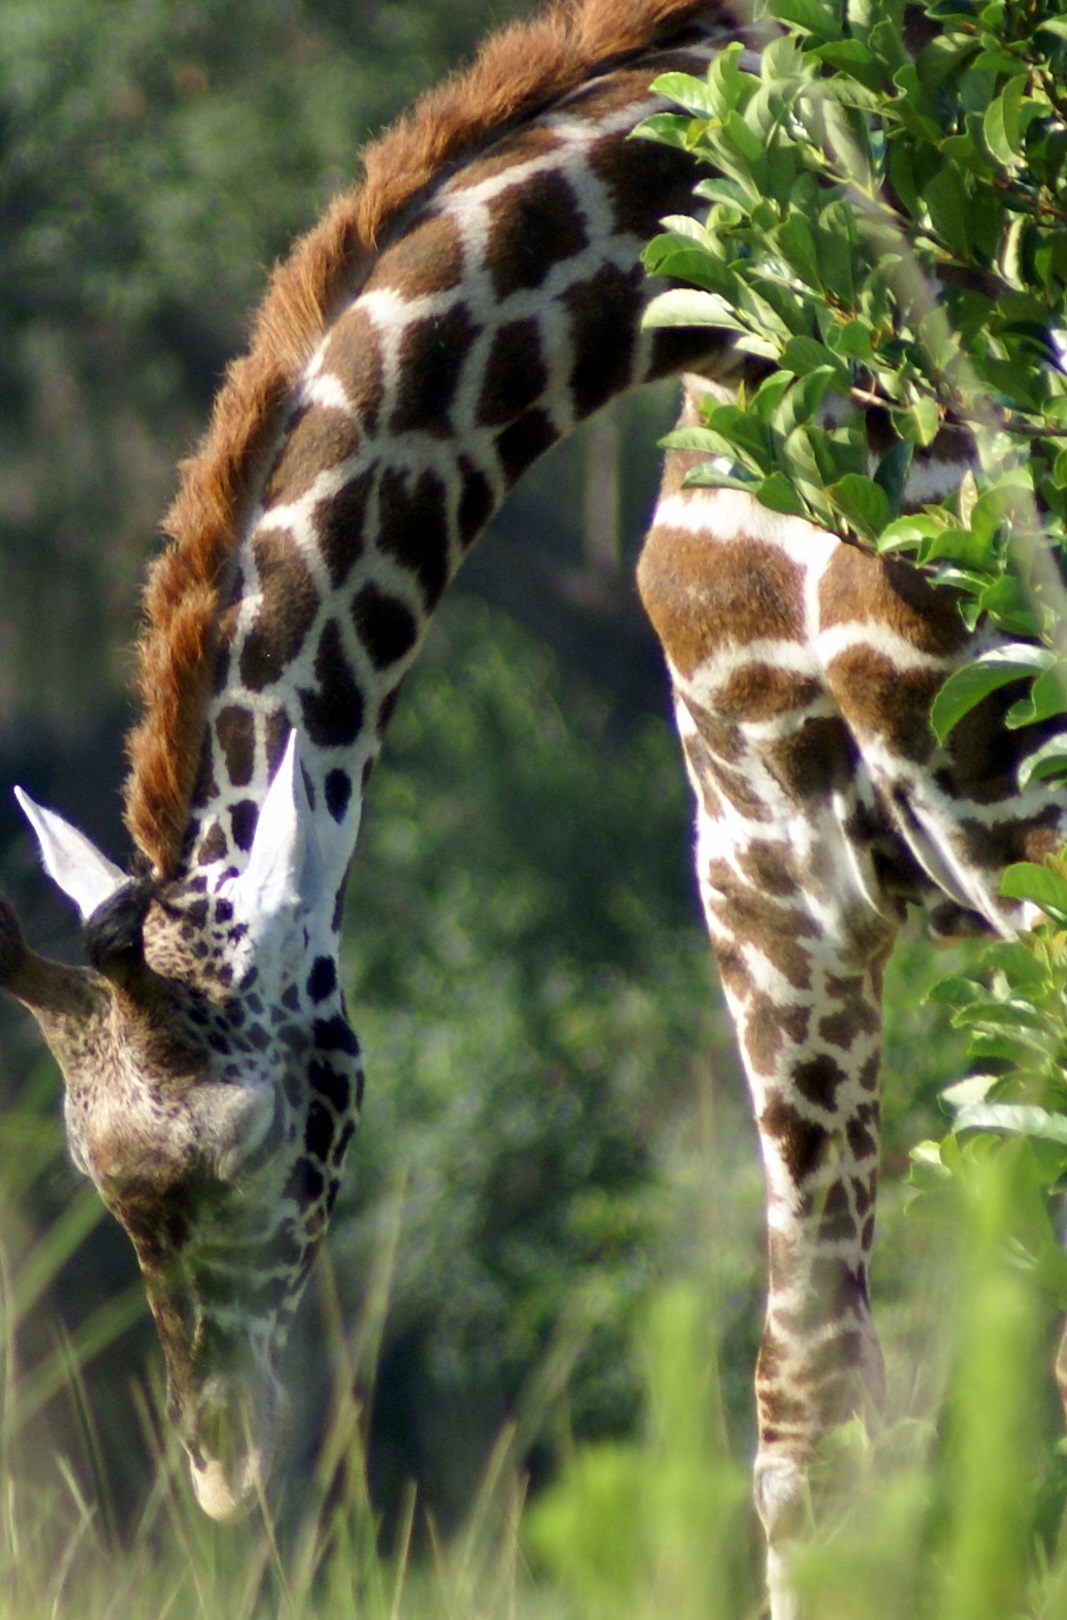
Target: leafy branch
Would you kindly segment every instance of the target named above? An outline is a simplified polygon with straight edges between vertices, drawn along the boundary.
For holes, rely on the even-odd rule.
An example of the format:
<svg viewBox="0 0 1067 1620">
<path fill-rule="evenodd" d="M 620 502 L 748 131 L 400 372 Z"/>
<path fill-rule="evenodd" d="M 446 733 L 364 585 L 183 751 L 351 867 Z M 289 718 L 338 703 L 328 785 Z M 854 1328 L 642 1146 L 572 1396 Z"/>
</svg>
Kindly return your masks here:
<svg viewBox="0 0 1067 1620">
<path fill-rule="evenodd" d="M 702 325 L 726 332 L 754 364 L 733 398 L 709 392 L 699 424 L 669 434 L 665 446 L 705 454 L 686 483 L 745 489 L 772 510 L 796 515 L 882 554 L 905 554 L 934 581 L 952 586 L 967 627 L 992 626 L 1001 635 L 943 684 L 930 718 L 939 741 L 989 693 L 1015 682 L 1024 694 L 1006 711 L 1009 728 L 1047 724 L 1019 768 L 1019 785 L 1067 781 L 1067 668 L 1067 617 L 1061 577 L 1067 562 L 1067 99 L 1067 23 L 1054 0 L 941 0 L 905 10 L 902 0 L 768 0 L 765 10 L 781 27 L 752 72 L 739 43 L 722 50 L 703 79 L 668 73 L 655 86 L 677 109 L 649 118 L 637 134 L 693 152 L 709 171 L 696 187 L 707 214 L 669 217 L 644 253 L 647 270 L 676 283 L 649 306 L 648 325 Z M 996 1150 L 990 1128 L 1025 1137 L 1034 1156 L 1032 1182 L 1043 1187 L 1067 1177 L 1067 864 L 1009 867 L 1002 893 L 1030 903 L 1047 919 L 1027 936 L 988 948 L 986 979 L 946 980 L 937 995 L 952 1004 L 982 1071 L 946 1094 L 960 1127 L 984 1133 L 962 1146 L 953 1135 L 918 1152 L 919 1173 L 964 1174 L 968 1157 Z M 939 459 L 960 464 L 959 486 L 950 496 L 907 511 L 905 493 L 914 464 Z M 1046 1213 L 1028 1238 L 1030 1261 L 1067 1301 L 1067 1270 Z"/>
</svg>

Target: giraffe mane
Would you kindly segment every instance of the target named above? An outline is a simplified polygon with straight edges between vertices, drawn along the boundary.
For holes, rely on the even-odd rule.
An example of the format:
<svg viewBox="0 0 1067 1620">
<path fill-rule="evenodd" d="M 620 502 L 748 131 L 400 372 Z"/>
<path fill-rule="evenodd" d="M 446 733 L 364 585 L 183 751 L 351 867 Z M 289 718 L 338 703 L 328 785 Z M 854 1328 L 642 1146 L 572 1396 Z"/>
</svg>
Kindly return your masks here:
<svg viewBox="0 0 1067 1620">
<path fill-rule="evenodd" d="M 276 269 L 254 322 L 248 352 L 231 363 L 214 405 L 209 428 L 194 455 L 181 464 L 178 493 L 163 522 L 167 545 L 149 570 L 134 686 L 143 710 L 126 743 L 131 769 L 125 791 L 127 828 L 141 854 L 160 875 L 171 874 L 179 857 L 200 759 L 205 712 L 211 686 L 214 634 L 231 561 L 298 377 L 342 302 L 350 298 L 369 272 L 378 249 L 409 207 L 434 183 L 504 128 L 578 85 L 593 69 L 646 47 L 707 9 L 707 0 L 557 0 L 531 21 L 511 25 L 486 40 L 471 66 L 420 97 L 411 111 L 362 152 L 363 183 L 342 194 Z"/>
</svg>

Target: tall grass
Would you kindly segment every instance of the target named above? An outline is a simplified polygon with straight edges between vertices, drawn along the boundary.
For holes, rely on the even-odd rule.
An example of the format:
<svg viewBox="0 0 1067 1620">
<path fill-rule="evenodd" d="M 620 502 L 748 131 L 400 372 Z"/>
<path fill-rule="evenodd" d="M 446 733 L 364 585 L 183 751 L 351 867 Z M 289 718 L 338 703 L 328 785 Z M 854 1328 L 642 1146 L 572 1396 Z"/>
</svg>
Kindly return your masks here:
<svg viewBox="0 0 1067 1620">
<path fill-rule="evenodd" d="M 690 1274 L 662 1287 L 650 1301 L 640 1339 L 647 1402 L 642 1428 L 632 1440 L 566 1446 L 556 1481 L 528 1503 L 521 1464 L 527 1440 L 566 1383 L 575 1348 L 566 1331 L 533 1378 L 511 1426 L 502 1433 L 467 1524 L 446 1545 L 431 1532 L 413 1552 L 414 1497 L 383 1554 L 363 1466 L 367 1392 L 381 1336 L 400 1216 L 385 1233 L 363 1319 L 346 1332 L 327 1270 L 320 1286 L 321 1348 L 335 1374 L 328 1434 L 311 1475 L 283 1482 L 279 1497 L 241 1527 L 214 1526 L 194 1506 L 181 1458 L 150 1393 L 142 1397 L 141 1419 L 156 1459 L 137 1514 L 121 1527 L 111 1509 L 85 1376 L 93 1355 L 141 1309 L 138 1292 L 100 1309 L 74 1336 L 19 1353 L 34 1304 L 100 1215 L 87 1188 L 36 1238 L 19 1211 L 54 1170 L 62 1145 L 44 1082 L 0 1122 L 0 1620 L 557 1620 L 757 1620 L 762 1608 L 759 1535 L 748 1501 L 748 1464 L 722 1405 L 716 1336 L 737 1271 L 729 1225 L 693 1241 Z M 819 1526 L 795 1563 L 808 1620 L 1067 1620 L 1067 1547 L 1060 1529 L 1066 1485 L 1050 1371 L 1055 1326 L 1022 1254 L 1008 1242 L 1023 1197 L 1018 1156 L 1011 1143 L 976 1154 L 967 1174 L 921 1194 L 906 1215 L 887 1199 L 888 1265 L 913 1267 L 911 1315 L 926 1320 L 921 1334 L 899 1301 L 889 1312 L 890 1412 L 878 1435 L 849 1424 L 830 1437 L 815 1473 Z M 69 1430 L 43 1424 L 58 1391 L 70 1416 Z M 923 1378 L 910 1380 L 918 1343 Z M 934 1270 L 916 1269 L 927 1255 L 940 1257 Z"/>
</svg>

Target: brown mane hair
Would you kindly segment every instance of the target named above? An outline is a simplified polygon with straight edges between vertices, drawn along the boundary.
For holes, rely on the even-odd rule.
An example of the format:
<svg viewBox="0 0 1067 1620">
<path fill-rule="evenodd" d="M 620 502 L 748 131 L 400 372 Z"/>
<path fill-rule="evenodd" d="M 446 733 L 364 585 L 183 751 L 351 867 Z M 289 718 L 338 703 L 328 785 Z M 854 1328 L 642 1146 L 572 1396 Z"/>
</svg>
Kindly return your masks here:
<svg viewBox="0 0 1067 1620">
<path fill-rule="evenodd" d="M 126 822 L 135 844 L 159 874 L 172 874 L 179 856 L 198 764 L 211 677 L 213 635 L 219 600 L 240 528 L 279 425 L 280 415 L 308 359 L 339 306 L 368 274 L 377 246 L 418 194 L 502 129 L 573 88 L 598 66 L 652 44 L 707 9 L 707 0 L 555 0 L 546 11 L 528 23 L 512 25 L 487 40 L 470 68 L 422 96 L 412 111 L 363 152 L 363 184 L 336 199 L 318 225 L 298 241 L 288 260 L 276 269 L 255 321 L 249 351 L 231 365 L 216 400 L 208 432 L 194 456 L 182 464 L 178 494 L 163 523 L 169 543 L 149 572 L 136 682 L 144 714 L 127 741 L 131 770 L 126 786 Z"/>
</svg>

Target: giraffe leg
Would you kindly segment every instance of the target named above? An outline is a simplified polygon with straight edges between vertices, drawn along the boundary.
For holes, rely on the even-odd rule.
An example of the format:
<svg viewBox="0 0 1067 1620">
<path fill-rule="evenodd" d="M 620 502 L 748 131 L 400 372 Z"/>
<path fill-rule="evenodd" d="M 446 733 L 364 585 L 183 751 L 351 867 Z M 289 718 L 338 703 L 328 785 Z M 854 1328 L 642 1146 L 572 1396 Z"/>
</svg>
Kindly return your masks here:
<svg viewBox="0 0 1067 1620">
<path fill-rule="evenodd" d="M 879 1411 L 883 1392 L 882 1362 L 870 1315 L 869 1270 L 878 1171 L 881 954 L 859 964 L 851 950 L 821 935 L 806 952 L 811 990 L 791 1002 L 770 997 L 744 959 L 753 957 L 752 940 L 716 940 L 716 951 L 737 1027 L 760 1135 L 767 1189 L 768 1293 L 766 1317 L 755 1375 L 759 1442 L 755 1468 L 755 1501 L 768 1538 L 770 1576 L 784 1593 L 781 1565 L 791 1543 L 803 1532 L 810 1515 L 807 1471 L 819 1442 L 829 1429 L 857 1412 L 868 1419 Z M 775 1620 L 790 1613 L 781 1594 L 774 1606 Z M 778 944 L 795 948 L 795 938 L 788 926 Z M 764 934 L 759 954 L 777 943 Z"/>
<path fill-rule="evenodd" d="M 754 1475 L 756 1505 L 766 1531 L 773 1620 L 788 1620 L 796 1613 L 788 1578 L 789 1552 L 810 1521 L 809 1467 L 821 1438 L 836 1424 L 857 1413 L 868 1418 L 881 1408 L 883 1374 L 869 1302 L 869 1262 L 878 1172 L 882 971 L 900 921 L 899 906 L 882 896 L 867 848 L 854 834 L 866 786 L 837 755 L 832 781 L 807 798 L 798 792 L 780 816 L 764 819 L 745 800 L 741 780 L 772 790 L 761 747 L 736 727 L 734 764 L 726 769 L 707 739 L 716 734 L 707 714 L 682 702 L 678 707 L 679 728 L 698 799 L 697 873 L 704 910 L 750 1089 L 761 1144 L 767 1192 L 768 1301 L 756 1376 L 758 1444 Z"/>
</svg>

